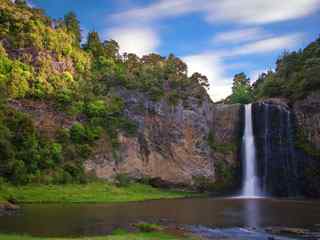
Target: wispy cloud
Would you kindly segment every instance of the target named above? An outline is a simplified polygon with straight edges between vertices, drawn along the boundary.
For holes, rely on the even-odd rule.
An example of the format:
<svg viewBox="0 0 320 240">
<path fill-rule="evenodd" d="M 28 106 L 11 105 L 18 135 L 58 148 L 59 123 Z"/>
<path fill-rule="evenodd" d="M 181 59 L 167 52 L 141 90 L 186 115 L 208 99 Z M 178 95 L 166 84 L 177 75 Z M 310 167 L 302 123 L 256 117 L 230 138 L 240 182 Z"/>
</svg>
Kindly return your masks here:
<svg viewBox="0 0 320 240">
<path fill-rule="evenodd" d="M 279 36 L 271 34 L 263 30 L 262 25 L 301 18 L 312 14 L 320 9 L 320 0 L 286 0 L 282 1 L 274 0 L 196 0 L 154 0 L 149 5 L 139 6 L 112 15 L 111 18 L 119 27 L 109 31 L 108 38 L 113 38 L 118 41 L 123 52 L 134 52 L 140 55 L 156 50 L 160 43 L 160 33 L 154 30 L 161 20 L 172 18 L 195 13 L 200 13 L 203 19 L 211 24 L 219 24 L 222 22 L 228 22 L 237 25 L 236 30 L 223 32 L 219 33 L 211 39 L 212 44 L 225 43 L 229 50 L 223 49 L 218 50 L 208 49 L 194 55 L 186 55 L 183 59 L 188 65 L 190 75 L 194 72 L 199 72 L 207 76 L 211 85 L 209 92 L 210 96 L 215 100 L 219 100 L 229 95 L 231 91 L 232 77 L 226 75 L 230 70 L 230 64 L 224 64 L 226 59 L 231 57 L 233 62 L 241 56 L 253 54 L 265 54 L 293 48 L 301 41 L 302 34 L 291 34 Z M 136 27 L 130 28 L 125 27 L 128 23 L 135 24 Z M 236 43 L 239 45 L 233 48 L 227 45 Z M 252 73 L 255 78 L 256 74 Z"/>
<path fill-rule="evenodd" d="M 263 24 L 288 20 L 304 17 L 313 13 L 320 9 L 320 0 L 282 0 L 284 1 L 274 0 L 263 1 L 257 0 L 224 0 L 222 1 L 215 1 L 211 3 L 211 8 L 209 8 L 208 13 L 207 20 L 214 23 L 218 21 L 226 21 L 242 23 L 247 24 Z"/>
<path fill-rule="evenodd" d="M 231 57 L 234 58 L 242 55 L 255 54 L 264 54 L 294 47 L 301 39 L 303 35 L 301 34 L 293 34 L 277 37 L 273 37 L 253 42 L 247 43 L 239 47 L 226 51 L 227 50 L 202 53 L 183 57 L 183 59 L 188 65 L 189 72 L 190 76 L 194 72 L 199 72 L 207 76 L 211 87 L 208 92 L 213 100 L 220 100 L 231 94 L 232 77 L 227 75 L 228 69 L 239 66 L 236 64 L 225 64 L 224 60 Z M 250 77 L 254 82 L 263 71 L 264 70 L 257 70 L 250 73 Z"/>
<path fill-rule="evenodd" d="M 114 28 L 107 32 L 103 34 L 103 38 L 108 38 L 116 40 L 119 43 L 121 52 L 134 53 L 140 56 L 153 52 L 155 52 L 160 43 L 160 40 L 156 31 L 148 27 L 130 27 L 124 26 L 126 27 L 120 27 Z"/>
<path fill-rule="evenodd" d="M 262 39 L 267 37 L 271 35 L 270 34 L 265 32 L 262 28 L 254 27 L 256 28 L 248 28 L 230 31 L 224 32 L 219 33 L 214 36 L 212 40 L 213 43 L 242 43 Z"/>
<path fill-rule="evenodd" d="M 265 39 L 243 45 L 232 50 L 221 53 L 222 56 L 228 57 L 232 56 L 232 57 L 241 55 L 258 54 L 263 54 L 281 50 L 284 49 L 289 49 L 294 47 L 302 40 L 303 36 L 302 34 L 298 34 L 284 35 L 286 36 L 274 37 Z"/>
<path fill-rule="evenodd" d="M 215 23 L 222 21 L 226 21 L 245 24 L 263 24 L 288 20 L 304 17 L 313 13 L 320 9 L 320 0 L 286 0 L 282 1 L 274 0 L 263 1 L 251 0 L 225 0 L 221 1 L 203 0 L 159 0 L 147 6 L 132 9 L 119 13 L 113 15 L 113 19 L 120 21 L 127 21 L 131 19 L 138 21 L 149 21 L 188 14 L 195 12 L 201 12 L 205 14 L 205 18 L 208 22 Z"/>
<path fill-rule="evenodd" d="M 177 16 L 189 13 L 198 11 L 202 9 L 201 4 L 195 4 L 195 0 L 159 0 L 154 3 L 144 7 L 130 9 L 130 10 L 115 14 L 112 16 L 114 20 L 121 21 L 126 21 L 129 19 L 133 19 L 137 21 L 150 21 L 164 18 Z M 199 2 L 206 2 L 206 0 L 199 0 Z"/>
</svg>

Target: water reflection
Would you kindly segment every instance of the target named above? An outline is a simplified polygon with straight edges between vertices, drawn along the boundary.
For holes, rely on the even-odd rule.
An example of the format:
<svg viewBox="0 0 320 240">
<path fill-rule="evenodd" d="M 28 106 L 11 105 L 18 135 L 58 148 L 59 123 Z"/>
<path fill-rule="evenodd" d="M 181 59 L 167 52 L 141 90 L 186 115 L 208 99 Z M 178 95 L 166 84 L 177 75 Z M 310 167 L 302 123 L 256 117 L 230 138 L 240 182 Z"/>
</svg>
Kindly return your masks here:
<svg viewBox="0 0 320 240">
<path fill-rule="evenodd" d="M 138 203 L 114 204 L 86 204 L 64 205 L 46 204 L 48 205 L 25 205 L 19 215 L 7 216 L 0 216 L 0 232 L 18 233 L 22 233 L 40 236 L 68 236 L 91 235 L 102 235 L 108 233 L 114 228 L 120 227 L 130 223 L 143 220 L 146 221 L 152 221 L 162 219 L 180 224 L 195 225 L 201 225 L 216 228 L 251 227 L 286 226 L 291 227 L 306 227 L 315 225 L 320 223 L 320 202 L 274 200 L 273 199 L 207 198 L 200 198 L 198 199 L 190 199 L 168 200 L 150 201 Z"/>
<path fill-rule="evenodd" d="M 249 199 L 246 201 L 244 201 L 244 209 L 245 225 L 246 227 L 255 228 L 261 226 L 261 221 L 260 223 L 261 215 L 260 206 L 259 201 L 258 201 L 254 199 Z"/>
</svg>

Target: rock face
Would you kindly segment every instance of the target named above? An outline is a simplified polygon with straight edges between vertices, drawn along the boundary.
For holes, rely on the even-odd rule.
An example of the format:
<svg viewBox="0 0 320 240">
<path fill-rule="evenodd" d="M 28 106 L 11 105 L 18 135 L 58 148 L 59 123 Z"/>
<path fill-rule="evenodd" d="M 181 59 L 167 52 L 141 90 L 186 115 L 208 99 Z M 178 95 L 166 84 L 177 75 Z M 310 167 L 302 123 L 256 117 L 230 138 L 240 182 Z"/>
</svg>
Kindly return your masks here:
<svg viewBox="0 0 320 240">
<path fill-rule="evenodd" d="M 269 99 L 253 104 L 253 121 L 256 144 L 257 149 L 258 169 L 260 179 L 261 187 L 265 193 L 275 196 L 295 196 L 304 195 L 314 197 L 320 197 L 320 192 L 318 187 L 320 183 L 320 175 L 319 171 L 320 163 L 317 154 L 310 154 L 310 148 L 316 153 L 320 146 L 319 141 L 320 99 L 319 95 L 313 94 L 304 100 L 294 103 L 292 107 L 289 106 L 287 101 L 283 99 Z"/>
<path fill-rule="evenodd" d="M 185 186 L 194 185 L 196 177 L 202 177 L 212 182 L 216 180 L 215 162 L 221 160 L 234 164 L 238 164 L 237 150 L 233 149 L 227 153 L 220 153 L 212 149 L 208 143 L 208 136 L 211 131 L 218 144 L 236 143 L 239 136 L 239 130 L 241 122 L 241 108 L 238 104 L 233 106 L 215 105 L 206 96 L 201 103 L 198 99 L 190 97 L 174 106 L 169 104 L 165 99 L 158 102 L 152 101 L 142 93 L 122 89 L 117 93 L 124 99 L 126 108 L 125 113 L 129 118 L 138 124 L 138 130 L 136 135 L 132 137 L 120 134 L 119 138 L 120 146 L 114 154 L 106 142 L 100 143 L 96 153 L 85 163 L 86 171 L 95 173 L 99 178 L 111 178 L 120 173 L 125 173 L 134 178 L 141 178 L 145 177 L 157 179 L 174 185 Z"/>
<path fill-rule="evenodd" d="M 239 104 L 218 104 L 220 105 L 215 105 L 213 109 L 211 130 L 216 144 L 222 146 L 230 146 L 232 151 L 217 151 L 213 151 L 214 158 L 218 161 L 222 159 L 229 162 L 231 164 L 238 164 L 238 168 L 240 165 L 240 161 L 235 161 L 235 159 L 238 160 L 238 152 L 240 149 L 239 147 L 241 144 L 240 140 L 243 133 L 243 124 L 244 116 L 243 107 Z"/>
<path fill-rule="evenodd" d="M 319 198 L 320 196 L 320 129 L 320 92 L 314 92 L 307 97 L 303 100 L 296 102 L 293 106 L 293 111 L 296 119 L 297 133 L 297 146 L 302 150 L 304 154 L 303 173 L 303 193 L 308 196 L 313 197 Z"/>
<path fill-rule="evenodd" d="M 295 114 L 297 122 L 298 127 L 302 130 L 305 137 L 308 142 L 310 142 L 315 149 L 320 151 L 320 92 L 313 93 L 303 100 L 296 102 L 293 106 L 293 110 Z"/>
<path fill-rule="evenodd" d="M 258 163 L 259 181 L 261 188 L 265 194 L 269 194 L 273 196 L 296 196 L 300 194 L 299 179 L 300 172 L 298 167 L 299 163 L 294 145 L 294 139 L 293 116 L 287 104 L 279 99 L 271 99 L 253 104 L 253 122 Z"/>
</svg>

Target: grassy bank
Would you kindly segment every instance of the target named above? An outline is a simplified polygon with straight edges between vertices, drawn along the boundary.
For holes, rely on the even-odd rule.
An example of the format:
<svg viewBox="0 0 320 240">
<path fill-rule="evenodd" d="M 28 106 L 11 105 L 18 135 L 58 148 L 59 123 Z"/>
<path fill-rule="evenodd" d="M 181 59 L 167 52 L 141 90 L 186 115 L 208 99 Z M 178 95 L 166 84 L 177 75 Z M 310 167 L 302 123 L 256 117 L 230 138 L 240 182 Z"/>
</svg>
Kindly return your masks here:
<svg viewBox="0 0 320 240">
<path fill-rule="evenodd" d="M 140 223 L 135 226 L 138 232 L 129 232 L 125 230 L 119 229 L 114 231 L 112 235 L 97 237 L 91 237 L 69 238 L 53 238 L 37 237 L 13 235 L 8 235 L 0 234 L 0 240 L 183 240 L 181 239 L 188 240 L 196 240 L 196 238 L 189 236 L 184 233 L 168 233 L 168 228 L 167 230 L 160 225 L 145 223 Z"/>
<path fill-rule="evenodd" d="M 0 195 L 0 204 L 6 202 L 6 200 L 2 195 L 1 197 L 1 192 Z"/>
<path fill-rule="evenodd" d="M 0 200 L 14 200 L 18 203 L 105 203 L 120 202 L 139 201 L 157 199 L 166 199 L 187 197 L 191 196 L 195 196 L 195 194 L 184 192 L 158 189 L 144 184 L 133 183 L 125 187 L 118 187 L 109 183 L 101 182 L 97 182 L 84 185 L 77 184 L 63 185 L 28 185 L 19 187 L 7 184 L 2 184 L 0 187 Z"/>
<path fill-rule="evenodd" d="M 95 237 L 73 238 L 68 240 L 177 240 L 187 239 L 191 240 L 191 238 L 182 237 L 184 238 L 182 238 L 170 235 L 163 233 L 156 232 L 153 232 L 149 233 L 128 233 L 118 234 L 102 237 Z M 2 235 L 0 235 L 0 240 L 67 240 L 69 239 L 67 238 L 39 238 L 24 236 Z"/>
</svg>

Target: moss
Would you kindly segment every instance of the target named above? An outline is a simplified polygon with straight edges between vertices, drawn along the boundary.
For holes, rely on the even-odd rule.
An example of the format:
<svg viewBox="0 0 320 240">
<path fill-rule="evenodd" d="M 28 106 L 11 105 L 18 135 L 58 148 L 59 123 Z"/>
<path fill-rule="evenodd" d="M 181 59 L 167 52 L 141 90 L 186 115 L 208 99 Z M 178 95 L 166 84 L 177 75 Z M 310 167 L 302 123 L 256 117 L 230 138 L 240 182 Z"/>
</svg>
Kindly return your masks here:
<svg viewBox="0 0 320 240">
<path fill-rule="evenodd" d="M 163 227 L 157 224 L 155 224 L 142 222 L 140 223 L 134 224 L 135 227 L 139 229 L 139 231 L 144 232 L 158 232 L 164 229 L 163 228 Z"/>
<path fill-rule="evenodd" d="M 308 141 L 307 137 L 302 129 L 298 129 L 296 134 L 296 138 L 295 145 L 296 147 L 302 150 L 307 154 L 310 156 L 315 157 L 320 159 L 320 150 L 318 150 Z"/>
<path fill-rule="evenodd" d="M 209 147 L 214 151 L 226 154 L 229 153 L 237 151 L 237 145 L 234 143 L 222 143 L 224 144 L 217 143 L 214 137 L 214 135 L 212 131 L 210 131 L 208 135 L 208 139 L 207 139 Z"/>
<path fill-rule="evenodd" d="M 193 185 L 197 191 L 201 192 L 205 192 L 212 191 L 215 189 L 215 185 L 216 185 L 214 180 L 210 178 L 203 176 L 194 176 L 192 177 Z"/>
</svg>

